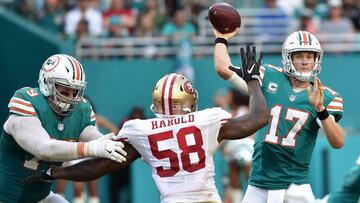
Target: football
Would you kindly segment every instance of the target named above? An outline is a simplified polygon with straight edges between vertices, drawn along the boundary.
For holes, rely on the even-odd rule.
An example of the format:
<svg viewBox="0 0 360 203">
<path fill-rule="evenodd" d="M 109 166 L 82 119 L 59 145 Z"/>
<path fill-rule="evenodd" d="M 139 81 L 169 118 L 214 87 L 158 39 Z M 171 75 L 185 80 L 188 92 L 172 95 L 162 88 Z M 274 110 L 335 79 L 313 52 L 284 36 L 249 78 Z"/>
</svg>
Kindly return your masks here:
<svg viewBox="0 0 360 203">
<path fill-rule="evenodd" d="M 226 3 L 215 3 L 209 8 L 208 12 L 208 16 L 211 23 L 216 30 L 222 33 L 228 33 L 232 32 L 237 28 L 241 26 L 241 18 L 239 14 L 234 7 Z"/>
</svg>

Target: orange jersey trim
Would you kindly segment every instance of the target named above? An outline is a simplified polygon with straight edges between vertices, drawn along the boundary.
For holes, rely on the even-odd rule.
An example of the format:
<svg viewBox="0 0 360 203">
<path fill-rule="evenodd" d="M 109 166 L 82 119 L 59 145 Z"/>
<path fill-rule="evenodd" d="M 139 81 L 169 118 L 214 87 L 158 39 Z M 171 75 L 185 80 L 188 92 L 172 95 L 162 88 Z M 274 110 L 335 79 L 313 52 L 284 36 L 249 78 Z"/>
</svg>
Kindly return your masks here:
<svg viewBox="0 0 360 203">
<path fill-rule="evenodd" d="M 15 111 L 16 113 L 16 111 L 21 113 L 28 114 L 34 116 L 36 116 L 36 114 L 37 113 L 28 111 L 15 107 L 10 107 L 10 109 L 9 107 L 10 111 Z"/>
<path fill-rule="evenodd" d="M 24 101 L 20 101 L 15 99 L 11 99 L 10 102 L 21 104 L 28 107 L 33 107 L 31 104 L 23 102 Z"/>
</svg>

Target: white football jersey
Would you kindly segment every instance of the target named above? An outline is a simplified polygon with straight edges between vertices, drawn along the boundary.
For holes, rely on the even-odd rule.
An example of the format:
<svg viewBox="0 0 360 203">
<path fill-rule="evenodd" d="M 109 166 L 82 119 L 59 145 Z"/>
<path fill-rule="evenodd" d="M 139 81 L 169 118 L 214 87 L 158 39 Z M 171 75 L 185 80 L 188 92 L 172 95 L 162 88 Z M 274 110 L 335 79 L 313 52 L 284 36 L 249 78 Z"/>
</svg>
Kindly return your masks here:
<svg viewBox="0 0 360 203">
<path fill-rule="evenodd" d="M 215 186 L 214 175 L 215 175 L 214 168 L 213 155 L 219 144 L 217 141 L 218 134 L 221 126 L 231 118 L 231 114 L 220 108 L 210 108 L 203 110 L 180 116 L 176 116 L 169 118 L 158 118 L 143 120 L 131 120 L 125 123 L 119 133 L 120 137 L 134 146 L 141 155 L 143 160 L 152 167 L 152 176 L 161 194 L 161 203 L 187 202 L 199 202 L 204 201 L 221 202 L 218 192 Z"/>
</svg>

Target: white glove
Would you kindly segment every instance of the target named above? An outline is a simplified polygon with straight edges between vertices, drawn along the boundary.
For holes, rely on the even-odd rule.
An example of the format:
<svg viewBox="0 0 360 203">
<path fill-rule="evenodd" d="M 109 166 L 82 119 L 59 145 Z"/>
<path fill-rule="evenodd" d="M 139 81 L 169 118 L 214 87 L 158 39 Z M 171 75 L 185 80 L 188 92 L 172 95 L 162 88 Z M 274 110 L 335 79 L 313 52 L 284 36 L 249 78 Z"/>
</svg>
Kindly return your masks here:
<svg viewBox="0 0 360 203">
<path fill-rule="evenodd" d="M 120 162 L 126 161 L 125 155 L 126 157 L 127 153 L 123 150 L 125 144 L 121 143 L 123 142 L 110 140 L 107 136 L 105 136 L 95 140 L 85 143 L 85 156 L 95 157 L 104 158 L 108 158 L 115 161 Z"/>
</svg>

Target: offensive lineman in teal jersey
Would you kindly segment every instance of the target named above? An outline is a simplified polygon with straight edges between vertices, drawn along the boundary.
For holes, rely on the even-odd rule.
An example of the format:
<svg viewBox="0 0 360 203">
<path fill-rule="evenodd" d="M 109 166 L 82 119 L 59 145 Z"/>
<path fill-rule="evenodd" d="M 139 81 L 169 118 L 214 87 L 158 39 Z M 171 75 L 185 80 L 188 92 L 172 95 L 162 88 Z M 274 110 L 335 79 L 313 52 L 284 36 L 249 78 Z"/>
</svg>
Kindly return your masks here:
<svg viewBox="0 0 360 203">
<path fill-rule="evenodd" d="M 258 131 L 256 138 L 249 182 L 243 203 L 282 202 L 286 199 L 285 192 L 291 183 L 297 184 L 297 191 L 305 191 L 304 194 L 313 195 L 310 185 L 309 166 L 311 157 L 316 141 L 318 131 L 321 127 L 328 141 L 333 148 L 341 148 L 344 143 L 344 132 L 342 128 L 337 122 L 341 119 L 343 111 L 343 101 L 341 96 L 336 92 L 322 85 L 317 75 L 320 71 L 323 53 L 319 42 L 315 36 L 305 31 L 297 31 L 288 36 L 282 47 L 283 68 L 265 64 L 261 69 L 260 79 L 270 115 L 270 121 L 268 125 Z M 240 90 L 247 91 L 240 77 L 236 76 L 228 67 L 233 67 L 227 51 L 227 40 L 234 36 L 236 32 L 225 34 L 220 33 L 215 30 L 216 41 L 214 58 L 216 70 L 221 77 L 237 85 Z M 243 71 L 240 67 L 237 72 L 241 76 Z"/>
<path fill-rule="evenodd" d="M 121 149 L 125 146 L 120 142 L 110 140 L 108 136 L 103 136 L 94 126 L 96 117 L 89 102 L 82 97 L 86 83 L 84 71 L 80 63 L 73 57 L 62 54 L 57 54 L 48 58 L 41 67 L 39 78 L 39 88 L 26 87 L 16 91 L 8 106 L 10 114 L 4 125 L 4 131 L 0 138 L 0 202 L 10 203 L 15 202 L 67 202 L 63 197 L 50 192 L 51 182 L 42 182 L 26 185 L 21 182 L 23 178 L 34 173 L 39 170 L 46 170 L 52 165 L 61 165 L 62 161 L 77 159 L 83 157 L 97 157 L 108 158 L 120 162 L 125 161 L 126 152 Z"/>
<path fill-rule="evenodd" d="M 345 176 L 343 184 L 340 190 L 336 191 L 337 192 L 330 193 L 329 198 L 327 201 L 329 203 L 339 203 L 337 202 L 346 203 L 359 203 L 360 201 L 360 155 L 356 161 L 356 165 L 351 168 L 349 172 Z"/>
<path fill-rule="evenodd" d="M 360 203 L 360 155 L 356 161 L 356 165 L 351 168 L 347 173 L 344 178 L 343 184 L 340 189 L 327 195 L 322 199 L 317 199 L 313 196 L 309 196 L 299 193 L 299 192 L 294 184 L 290 185 L 289 189 L 287 191 L 288 202 L 301 203 Z"/>
</svg>

